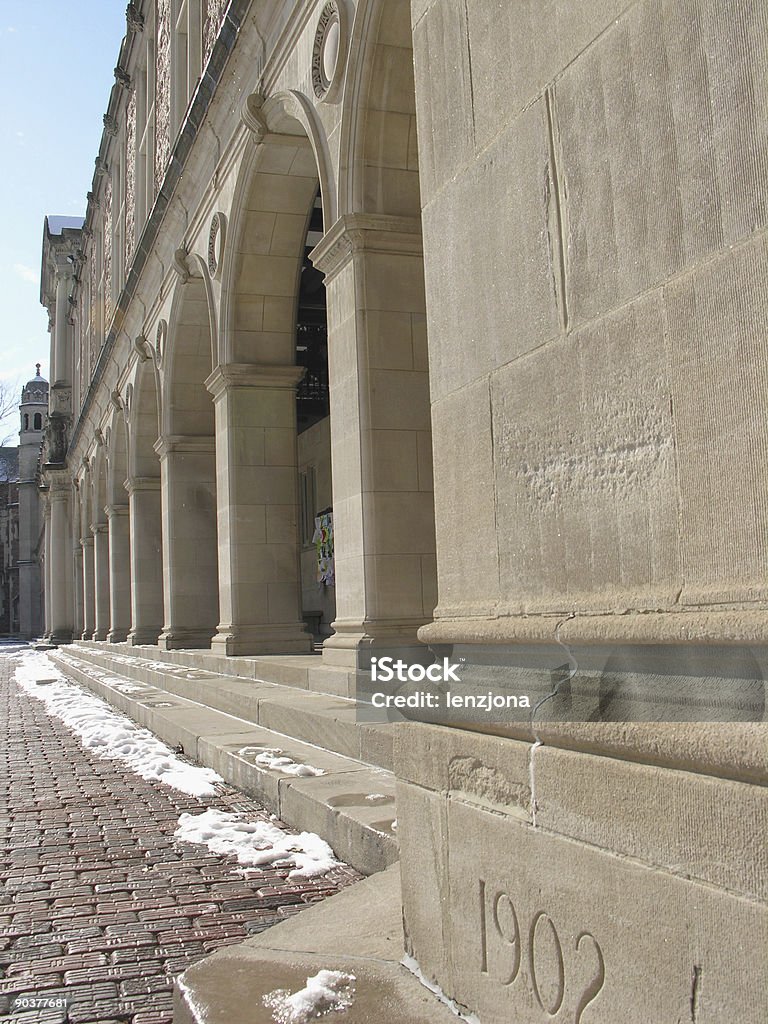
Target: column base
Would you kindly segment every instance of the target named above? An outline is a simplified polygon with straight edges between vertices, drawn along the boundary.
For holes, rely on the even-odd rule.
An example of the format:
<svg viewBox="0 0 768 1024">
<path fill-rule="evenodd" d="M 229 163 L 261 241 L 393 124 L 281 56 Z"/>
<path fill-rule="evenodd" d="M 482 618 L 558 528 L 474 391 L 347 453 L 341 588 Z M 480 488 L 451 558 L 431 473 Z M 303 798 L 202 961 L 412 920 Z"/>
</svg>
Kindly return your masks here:
<svg viewBox="0 0 768 1024">
<path fill-rule="evenodd" d="M 47 638 L 45 638 L 47 643 L 53 645 L 70 644 L 73 640 L 73 634 L 71 630 L 53 630 Z"/>
<path fill-rule="evenodd" d="M 87 630 L 83 630 L 82 634 L 79 634 L 78 639 L 89 641 L 93 639 L 93 630 L 89 629 L 85 629 Z"/>
<path fill-rule="evenodd" d="M 417 630 L 424 625 L 423 620 L 369 621 L 362 623 L 336 620 L 332 625 L 335 633 L 323 642 L 323 660 L 325 664 L 369 671 L 372 657 L 387 656 L 413 663 L 429 664 L 435 659 L 429 648 L 418 640 Z"/>
<path fill-rule="evenodd" d="M 116 628 L 110 630 L 107 634 L 106 638 L 107 642 L 114 644 L 127 642 L 129 631 L 127 628 Z"/>
<path fill-rule="evenodd" d="M 298 622 L 294 624 L 267 626 L 220 627 L 211 642 L 211 650 L 224 655 L 267 655 L 308 654 L 313 651 L 313 638 L 306 630 L 305 625 Z"/>
<path fill-rule="evenodd" d="M 102 642 L 106 640 L 107 636 L 107 629 L 96 629 L 91 638 L 92 640 Z"/>
<path fill-rule="evenodd" d="M 129 631 L 127 638 L 127 642 L 129 646 L 157 646 L 160 628 L 145 627 Z"/>
<path fill-rule="evenodd" d="M 163 630 L 158 637 L 157 643 L 160 649 L 167 650 L 194 649 L 209 649 L 213 633 L 210 629 L 190 629 L 172 628 Z"/>
</svg>

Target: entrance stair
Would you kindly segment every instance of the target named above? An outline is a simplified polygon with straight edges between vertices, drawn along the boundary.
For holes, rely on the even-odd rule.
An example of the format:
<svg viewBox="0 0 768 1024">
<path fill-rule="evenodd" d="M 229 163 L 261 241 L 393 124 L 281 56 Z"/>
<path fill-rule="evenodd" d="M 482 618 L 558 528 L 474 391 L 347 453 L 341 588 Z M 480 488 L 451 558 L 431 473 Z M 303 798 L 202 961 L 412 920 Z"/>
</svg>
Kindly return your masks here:
<svg viewBox="0 0 768 1024">
<path fill-rule="evenodd" d="M 294 657 L 224 658 L 205 651 L 163 651 L 155 647 L 133 647 L 121 644 L 79 642 L 51 651 L 49 656 L 67 676 L 84 685 L 194 761 L 217 771 L 227 782 L 260 800 L 274 814 L 295 829 L 314 832 L 326 840 L 339 857 L 368 876 L 382 870 L 398 859 L 394 778 L 392 774 L 392 726 L 358 722 L 347 670 L 323 666 L 319 654 Z M 291 760 L 287 765 L 270 766 L 270 753 Z"/>
</svg>

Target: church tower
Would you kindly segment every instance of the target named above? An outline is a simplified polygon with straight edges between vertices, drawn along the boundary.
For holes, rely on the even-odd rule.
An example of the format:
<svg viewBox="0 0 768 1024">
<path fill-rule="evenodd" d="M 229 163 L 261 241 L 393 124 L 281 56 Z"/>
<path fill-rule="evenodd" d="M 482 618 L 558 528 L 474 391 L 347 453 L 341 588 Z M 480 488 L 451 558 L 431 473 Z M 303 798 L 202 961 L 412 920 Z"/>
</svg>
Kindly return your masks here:
<svg viewBox="0 0 768 1024">
<path fill-rule="evenodd" d="M 22 391 L 20 410 L 19 475 L 19 541 L 18 558 L 19 580 L 19 636 L 29 640 L 40 635 L 44 628 L 43 620 L 42 579 L 40 563 L 41 554 L 40 547 L 43 526 L 39 493 L 36 479 L 37 467 L 44 435 L 48 411 L 49 383 L 41 376 L 38 362 L 35 377 L 26 383 Z"/>
</svg>

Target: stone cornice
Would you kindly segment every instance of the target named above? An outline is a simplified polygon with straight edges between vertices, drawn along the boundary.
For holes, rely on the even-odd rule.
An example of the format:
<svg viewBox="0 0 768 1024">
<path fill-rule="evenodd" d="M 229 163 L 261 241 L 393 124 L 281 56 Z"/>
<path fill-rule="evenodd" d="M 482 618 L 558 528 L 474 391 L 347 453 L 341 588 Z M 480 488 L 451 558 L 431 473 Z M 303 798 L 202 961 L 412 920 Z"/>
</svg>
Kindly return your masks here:
<svg viewBox="0 0 768 1024">
<path fill-rule="evenodd" d="M 215 438 L 206 436 L 184 435 L 165 435 L 157 440 L 153 447 L 158 456 L 162 458 L 172 453 L 185 454 L 203 454 L 215 452 Z"/>
<path fill-rule="evenodd" d="M 140 477 L 134 476 L 126 479 L 124 484 L 126 491 L 130 494 L 139 491 L 159 491 L 161 487 L 161 480 L 159 476 L 155 477 Z"/>
<path fill-rule="evenodd" d="M 204 383 L 216 401 L 230 388 L 294 389 L 305 374 L 305 367 L 292 365 L 247 364 L 234 363 L 218 366 Z"/>
<path fill-rule="evenodd" d="M 309 255 L 313 265 L 330 279 L 346 264 L 355 252 L 360 251 L 404 255 L 422 255 L 423 249 L 420 219 L 370 214 L 348 214 L 339 218 Z"/>
</svg>

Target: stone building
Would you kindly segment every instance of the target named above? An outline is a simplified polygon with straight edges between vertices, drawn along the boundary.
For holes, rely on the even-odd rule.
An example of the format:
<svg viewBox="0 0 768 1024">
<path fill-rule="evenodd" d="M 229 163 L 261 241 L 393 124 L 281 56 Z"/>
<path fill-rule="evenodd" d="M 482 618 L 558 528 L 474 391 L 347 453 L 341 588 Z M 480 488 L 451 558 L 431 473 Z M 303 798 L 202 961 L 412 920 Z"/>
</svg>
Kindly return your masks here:
<svg viewBox="0 0 768 1024">
<path fill-rule="evenodd" d="M 0 633 L 27 639 L 38 638 L 45 629 L 41 570 L 44 536 L 39 477 L 40 458 L 48 412 L 48 382 L 43 380 L 38 363 L 35 377 L 25 384 L 21 392 L 19 446 L 0 448 Z"/>
<path fill-rule="evenodd" d="M 15 635 L 18 630 L 19 611 L 18 560 L 19 503 L 18 498 L 18 447 L 2 446 L 0 450 L 0 635 Z"/>
<path fill-rule="evenodd" d="M 69 660 L 151 655 L 217 671 L 298 685 L 340 701 L 353 696 L 374 655 L 395 653 L 412 664 L 449 656 L 482 692 L 510 678 L 534 710 L 521 717 L 370 727 L 358 744 L 395 732 L 394 755 L 369 753 L 396 776 L 405 947 L 429 980 L 483 1021 L 758 1021 L 766 917 L 764 693 L 766 618 L 766 195 L 765 6 L 757 0 L 511 3 L 491 0 L 162 0 L 130 4 L 84 222 L 46 221 L 42 293 L 52 324 L 50 415 L 45 459 L 47 632 L 54 644 L 84 638 Z M 298 695 L 279 731 L 300 736 Z"/>
</svg>

